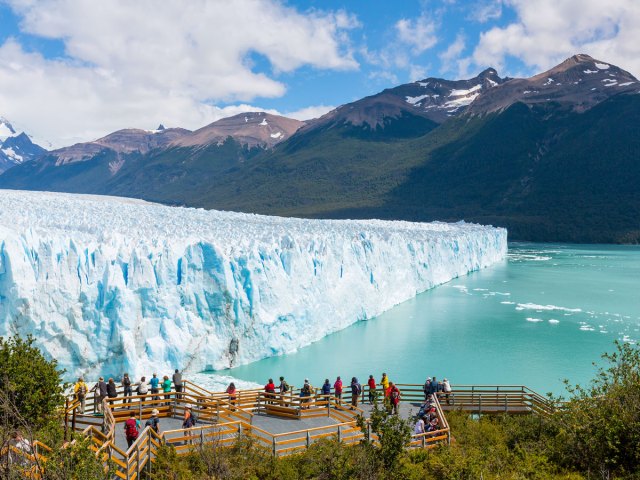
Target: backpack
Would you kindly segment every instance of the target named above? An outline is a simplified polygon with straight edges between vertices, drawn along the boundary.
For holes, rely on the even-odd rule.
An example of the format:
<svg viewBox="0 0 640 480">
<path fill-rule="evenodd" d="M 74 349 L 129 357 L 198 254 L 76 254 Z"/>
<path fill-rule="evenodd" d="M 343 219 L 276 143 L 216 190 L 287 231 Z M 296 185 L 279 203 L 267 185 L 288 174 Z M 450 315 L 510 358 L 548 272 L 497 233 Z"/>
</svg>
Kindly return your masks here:
<svg viewBox="0 0 640 480">
<path fill-rule="evenodd" d="M 360 384 L 359 383 L 355 383 L 353 386 L 353 388 L 356 394 L 360 395 L 362 392 L 362 388 Z"/>
<path fill-rule="evenodd" d="M 396 400 L 398 399 L 400 395 L 399 396 L 399 391 L 396 390 L 392 390 L 390 395 L 392 400 Z"/>
<path fill-rule="evenodd" d="M 154 431 L 158 432 L 158 428 L 159 420 L 157 417 L 152 417 L 146 421 L 145 426 L 150 426 Z"/>
<path fill-rule="evenodd" d="M 282 384 L 282 389 L 283 393 L 289 391 L 289 386 L 287 382 L 285 381 L 283 381 Z"/>
<path fill-rule="evenodd" d="M 306 395 L 310 395 L 311 393 L 311 389 L 310 384 L 304 384 L 302 390 L 300 391 Z"/>
<path fill-rule="evenodd" d="M 127 438 L 131 438 L 135 439 L 137 438 L 139 433 L 137 428 L 136 421 L 132 419 L 128 419 L 125 423 L 125 435 Z"/>
<path fill-rule="evenodd" d="M 80 400 L 81 399 L 85 398 L 87 389 L 85 385 L 81 385 L 83 386 L 80 386 L 77 392 L 77 396 Z"/>
</svg>

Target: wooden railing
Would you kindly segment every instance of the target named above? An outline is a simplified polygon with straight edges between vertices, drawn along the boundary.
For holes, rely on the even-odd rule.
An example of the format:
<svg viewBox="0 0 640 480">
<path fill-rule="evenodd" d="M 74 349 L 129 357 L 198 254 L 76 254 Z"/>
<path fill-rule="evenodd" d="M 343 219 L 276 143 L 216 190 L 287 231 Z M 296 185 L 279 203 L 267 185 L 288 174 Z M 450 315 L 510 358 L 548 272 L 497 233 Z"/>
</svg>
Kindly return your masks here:
<svg viewBox="0 0 640 480">
<path fill-rule="evenodd" d="M 261 389 L 237 391 L 232 399 L 226 392 L 211 392 L 185 379 L 182 393 L 177 392 L 124 396 L 103 400 L 103 417 L 77 414 L 79 402 L 73 398 L 68 399 L 65 406 L 65 431 L 79 431 L 91 439 L 91 448 L 106 466 L 112 466 L 115 477 L 125 480 L 137 480 L 145 468 L 150 474 L 158 450 L 162 444 L 172 445 L 180 455 L 205 445 L 230 446 L 242 435 L 252 438 L 259 445 L 268 449 L 276 456 L 288 455 L 302 451 L 319 439 L 333 437 L 349 446 L 361 441 L 366 437 L 357 423 L 357 416 L 366 417 L 364 410 L 340 401 L 333 395 L 322 395 L 316 390 L 310 397 L 300 397 L 300 390 L 293 387 L 285 394 L 267 394 Z M 440 443 L 450 443 L 450 428 L 444 411 L 456 409 L 476 413 L 528 413 L 547 415 L 553 412 L 553 407 L 548 400 L 525 386 L 501 385 L 456 385 L 450 394 L 438 393 L 433 400 L 439 422 L 439 430 L 413 435 L 408 448 L 430 448 Z M 148 419 L 153 409 L 158 409 L 160 417 L 182 417 L 188 405 L 203 424 L 193 428 L 167 430 L 159 434 L 149 427 L 145 428 L 131 447 L 124 451 L 116 445 L 115 430 L 133 411 L 140 420 Z M 331 425 L 274 434 L 253 425 L 254 415 L 265 415 L 299 419 L 325 416 L 337 421 Z M 418 405 L 426 398 L 420 384 L 396 384 L 400 390 L 402 402 Z M 12 447 L 9 451 L 36 465 L 45 460 L 46 445 L 38 444 L 37 448 L 30 454 Z M 376 444 L 379 440 L 364 421 L 368 438 Z M 95 398 L 87 398 L 86 411 L 93 412 L 95 404 Z M 363 402 L 368 398 L 369 390 L 365 385 L 362 392 Z M 32 468 L 30 478 L 39 479 L 38 471 Z M 385 395 L 379 387 L 376 392 L 381 399 Z M 350 388 L 346 387 L 345 396 L 350 396 Z"/>
</svg>

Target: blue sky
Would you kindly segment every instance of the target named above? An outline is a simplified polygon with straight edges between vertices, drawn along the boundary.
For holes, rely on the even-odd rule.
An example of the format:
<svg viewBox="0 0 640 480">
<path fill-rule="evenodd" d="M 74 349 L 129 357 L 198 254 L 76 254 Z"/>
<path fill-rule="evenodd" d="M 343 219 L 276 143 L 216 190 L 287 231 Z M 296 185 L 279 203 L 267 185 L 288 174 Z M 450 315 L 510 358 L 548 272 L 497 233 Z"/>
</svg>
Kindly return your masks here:
<svg viewBox="0 0 640 480">
<path fill-rule="evenodd" d="M 636 0 L 487 0 L 364 1 L 310 0 L 241 0 L 227 1 L 193 0 L 187 2 L 151 0 L 97 2 L 89 0 L 0 0 L 0 114 L 35 136 L 37 140 L 57 146 L 89 140 L 124 127 L 153 128 L 159 123 L 195 129 L 222 117 L 244 111 L 262 109 L 304 119 L 320 115 L 334 107 L 399 84 L 433 76 L 465 79 L 492 65 L 503 76 L 528 76 L 555 65 L 573 53 L 585 53 L 640 74 L 640 3 Z"/>
</svg>

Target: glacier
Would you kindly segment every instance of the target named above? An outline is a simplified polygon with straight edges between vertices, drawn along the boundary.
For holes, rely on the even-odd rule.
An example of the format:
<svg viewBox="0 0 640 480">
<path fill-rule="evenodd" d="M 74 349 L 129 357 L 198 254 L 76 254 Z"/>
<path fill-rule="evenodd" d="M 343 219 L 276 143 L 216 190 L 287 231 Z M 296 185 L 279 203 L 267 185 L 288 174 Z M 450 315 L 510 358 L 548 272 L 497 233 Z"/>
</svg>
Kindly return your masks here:
<svg viewBox="0 0 640 480">
<path fill-rule="evenodd" d="M 126 371 L 136 376 L 157 372 L 217 370 L 292 351 L 361 320 L 370 319 L 425 290 L 505 259 L 507 248 L 506 229 L 463 223 L 419 223 L 373 220 L 308 220 L 165 206 L 132 199 L 56 193 L 1 190 L 0 195 L 0 336 L 31 334 L 45 354 L 67 369 L 67 379 L 79 374 L 116 376 Z"/>
</svg>

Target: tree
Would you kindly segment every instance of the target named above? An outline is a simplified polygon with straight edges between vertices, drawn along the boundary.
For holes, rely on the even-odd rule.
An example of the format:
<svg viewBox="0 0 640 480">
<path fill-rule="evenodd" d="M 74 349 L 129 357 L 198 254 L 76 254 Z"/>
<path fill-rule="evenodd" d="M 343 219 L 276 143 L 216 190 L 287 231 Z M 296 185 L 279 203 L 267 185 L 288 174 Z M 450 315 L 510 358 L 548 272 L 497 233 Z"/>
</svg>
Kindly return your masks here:
<svg viewBox="0 0 640 480">
<path fill-rule="evenodd" d="M 56 359 L 48 361 L 34 345 L 34 340 L 30 335 L 25 339 L 16 336 L 6 340 L 0 336 L 0 393 L 10 404 L 14 406 L 28 425 L 34 428 L 40 428 L 50 421 L 64 402 L 62 375 L 64 371 L 58 370 Z M 16 418 L 14 423 L 10 417 L 7 422 L 15 428 L 23 427 Z"/>
<path fill-rule="evenodd" d="M 616 342 L 617 351 L 611 354 L 604 354 L 605 366 L 599 367 L 596 377 L 588 387 L 566 385 L 571 395 L 569 400 L 559 412 L 556 421 L 558 428 L 555 448 L 558 463 L 571 465 L 581 470 L 606 478 L 610 475 L 622 476 L 637 474 L 640 470 L 640 346 Z"/>
</svg>

